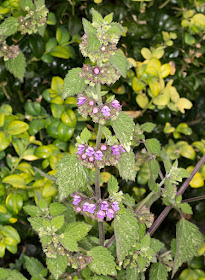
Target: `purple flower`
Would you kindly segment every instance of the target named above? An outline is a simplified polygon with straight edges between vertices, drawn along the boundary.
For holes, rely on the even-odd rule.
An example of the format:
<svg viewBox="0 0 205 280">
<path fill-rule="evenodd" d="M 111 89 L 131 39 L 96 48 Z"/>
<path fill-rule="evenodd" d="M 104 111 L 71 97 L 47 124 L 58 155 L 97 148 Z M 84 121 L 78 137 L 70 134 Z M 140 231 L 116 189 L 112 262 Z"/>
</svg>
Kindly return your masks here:
<svg viewBox="0 0 205 280">
<path fill-rule="evenodd" d="M 112 219 L 114 216 L 114 211 L 112 209 L 108 209 L 106 212 L 107 217 L 108 219 Z"/>
<path fill-rule="evenodd" d="M 89 105 L 92 106 L 94 105 L 94 101 L 92 99 L 90 102 L 89 100 Z"/>
<path fill-rule="evenodd" d="M 81 207 L 77 207 L 76 210 L 78 212 L 82 211 L 81 210 Z"/>
<path fill-rule="evenodd" d="M 94 158 L 91 156 L 90 158 L 89 156 L 89 161 L 92 162 L 93 162 Z"/>
<path fill-rule="evenodd" d="M 96 207 L 96 205 L 94 204 L 89 204 L 87 212 L 92 213 L 90 214 L 94 214 Z"/>
<path fill-rule="evenodd" d="M 90 204 L 87 202 L 86 201 L 83 205 L 83 210 L 84 212 L 88 212 L 89 206 Z"/>
<path fill-rule="evenodd" d="M 112 203 L 112 207 L 115 212 L 117 212 L 119 209 L 120 211 L 119 202 L 116 202 L 116 201 Z"/>
<path fill-rule="evenodd" d="M 126 152 L 122 145 L 120 143 L 119 147 L 120 151 L 124 153 Z"/>
<path fill-rule="evenodd" d="M 112 103 L 112 107 L 116 108 L 120 107 L 120 104 L 118 100 L 113 100 Z"/>
<path fill-rule="evenodd" d="M 100 160 L 101 162 L 103 155 L 103 153 L 99 150 L 100 151 L 95 152 L 95 158 L 96 160 Z"/>
<path fill-rule="evenodd" d="M 81 199 L 82 198 L 78 195 L 74 195 L 73 198 L 74 198 L 72 203 L 75 205 L 78 205 L 80 203 Z"/>
<path fill-rule="evenodd" d="M 102 201 L 101 204 L 101 210 L 108 210 L 109 205 L 107 201 Z"/>
<path fill-rule="evenodd" d="M 93 108 L 93 112 L 94 114 L 98 113 L 98 108 L 96 107 Z"/>
<path fill-rule="evenodd" d="M 86 155 L 90 157 L 94 154 L 94 148 L 92 147 L 88 147 L 86 150 L 85 155 Z"/>
<path fill-rule="evenodd" d="M 78 100 L 77 105 L 83 105 L 85 103 L 86 99 L 87 98 L 83 96 L 79 96 L 81 97 L 78 97 Z"/>
<path fill-rule="evenodd" d="M 82 159 L 86 159 L 86 155 L 84 153 L 82 156 Z"/>
<path fill-rule="evenodd" d="M 77 148 L 77 154 L 82 154 L 85 149 L 85 146 L 83 144 L 79 144 Z"/>
<path fill-rule="evenodd" d="M 102 145 L 101 148 L 102 151 L 106 151 L 107 148 L 106 145 Z"/>
<path fill-rule="evenodd" d="M 102 112 L 104 116 L 110 116 L 110 108 L 109 107 L 105 105 L 106 106 L 103 106 L 102 110 L 101 108 L 101 112 Z"/>
<path fill-rule="evenodd" d="M 100 219 L 104 219 L 105 215 L 105 212 L 101 210 L 100 209 L 97 213 L 97 217 Z"/>
<path fill-rule="evenodd" d="M 100 70 L 98 67 L 95 67 L 94 70 L 94 72 L 96 75 L 99 74 Z"/>
<path fill-rule="evenodd" d="M 119 150 L 119 146 L 117 145 L 113 145 L 111 148 L 114 155 L 116 155 L 120 154 Z"/>
</svg>

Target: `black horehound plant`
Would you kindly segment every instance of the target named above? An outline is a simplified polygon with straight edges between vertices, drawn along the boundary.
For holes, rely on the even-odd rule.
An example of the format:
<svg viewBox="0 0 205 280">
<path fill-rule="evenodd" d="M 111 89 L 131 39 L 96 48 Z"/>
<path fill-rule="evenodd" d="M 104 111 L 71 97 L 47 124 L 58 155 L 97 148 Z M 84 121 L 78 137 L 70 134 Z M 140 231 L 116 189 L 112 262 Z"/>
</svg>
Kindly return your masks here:
<svg viewBox="0 0 205 280">
<path fill-rule="evenodd" d="M 56 279 L 85 279 L 90 280 L 113 279 L 142 280 L 148 277 L 152 280 L 167 280 L 169 272 L 173 276 L 181 265 L 196 256 L 203 241 L 202 236 L 196 225 L 186 220 L 184 214 L 192 214 L 191 206 L 182 200 L 182 195 L 188 186 L 190 181 L 205 161 L 205 155 L 197 164 L 191 175 L 184 169 L 179 167 L 176 160 L 173 164 L 156 138 L 145 139 L 145 134 L 153 131 L 155 125 L 151 123 L 135 124 L 132 118 L 122 110 L 120 103 L 114 96 L 101 89 L 101 85 L 109 85 L 115 83 L 122 75 L 125 79 L 130 64 L 123 53 L 116 46 L 125 29 L 119 23 L 113 22 L 113 15 L 110 14 L 103 18 L 98 12 L 92 9 L 92 23 L 83 18 L 84 33 L 80 47 L 83 56 L 88 57 L 90 62 L 82 67 L 70 70 L 65 78 L 63 97 L 77 96 L 78 112 L 85 118 L 89 117 L 95 124 L 97 136 L 95 145 L 91 146 L 89 141 L 93 135 L 86 127 L 77 139 L 77 155 L 65 155 L 58 164 L 55 178 L 59 194 L 59 202 L 54 202 L 49 205 L 42 198 L 38 201 L 37 206 L 26 206 L 25 209 L 30 216 L 29 220 L 34 230 L 38 233 L 46 259 L 47 268 Z M 134 198 L 120 191 L 117 179 L 112 175 L 107 182 L 105 196 L 101 197 L 101 179 L 100 170 L 106 166 L 115 166 L 118 170 L 120 177 L 126 181 L 130 180 L 135 181 L 136 173 L 136 167 L 134 147 L 140 159 L 148 163 L 151 175 L 148 184 L 150 192 L 142 201 L 136 204 Z M 176 238 L 171 241 L 170 248 L 166 248 L 164 243 L 151 237 L 172 208 L 176 209 L 180 214 L 181 219 L 177 222 L 176 231 Z M 26 266 L 32 276 L 35 277 L 34 266 L 41 275 L 41 279 L 45 279 L 47 273 L 40 263 L 27 257 Z M 166 207 L 156 220 L 150 210 L 151 204 L 161 198 Z M 105 241 L 105 233 L 109 230 L 114 235 L 109 239 Z M 180 188 L 183 178 L 187 178 Z M 3 273 L 9 273 L 7 269 Z"/>
</svg>

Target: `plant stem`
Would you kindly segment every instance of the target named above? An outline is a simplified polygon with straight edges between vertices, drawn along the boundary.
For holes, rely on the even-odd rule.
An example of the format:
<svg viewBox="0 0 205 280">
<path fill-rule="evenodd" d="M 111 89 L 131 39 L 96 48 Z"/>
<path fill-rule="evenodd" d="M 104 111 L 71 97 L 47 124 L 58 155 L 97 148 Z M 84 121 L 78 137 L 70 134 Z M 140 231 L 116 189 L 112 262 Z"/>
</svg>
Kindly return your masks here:
<svg viewBox="0 0 205 280">
<path fill-rule="evenodd" d="M 101 199 L 100 179 L 100 169 L 96 167 L 95 170 L 95 191 L 97 203 L 99 204 Z M 104 223 L 102 222 L 98 222 L 99 234 L 99 245 L 102 246 L 104 245 L 105 236 L 104 235 Z M 98 148 L 101 142 L 102 134 L 102 125 L 99 124 L 98 129 L 98 131 L 96 141 L 96 147 Z M 97 90 L 98 100 L 100 104 L 102 102 L 101 91 L 101 86 L 99 82 L 97 85 Z"/>
<path fill-rule="evenodd" d="M 205 162 L 205 155 L 203 155 L 203 156 L 200 160 L 196 165 L 191 174 L 189 178 L 187 178 L 177 193 L 176 197 L 177 196 L 182 195 L 189 185 L 190 182 L 201 167 Z M 166 217 L 171 209 L 172 209 L 172 206 L 167 206 L 161 213 L 157 219 L 153 224 L 149 230 L 151 237 L 158 228 Z"/>
<path fill-rule="evenodd" d="M 186 203 L 198 201 L 203 200 L 205 199 L 205 195 L 200 196 L 187 199 L 182 201 L 182 203 Z"/>
</svg>

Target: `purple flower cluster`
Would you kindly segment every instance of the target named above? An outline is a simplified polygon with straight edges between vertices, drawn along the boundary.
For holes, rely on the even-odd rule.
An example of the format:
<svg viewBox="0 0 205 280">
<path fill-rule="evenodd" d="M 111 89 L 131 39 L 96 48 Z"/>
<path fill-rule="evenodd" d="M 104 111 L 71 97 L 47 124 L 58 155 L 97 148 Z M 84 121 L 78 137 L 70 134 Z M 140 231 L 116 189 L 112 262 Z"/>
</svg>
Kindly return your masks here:
<svg viewBox="0 0 205 280">
<path fill-rule="evenodd" d="M 86 83 L 91 85 L 92 86 L 98 83 L 105 84 L 109 85 L 115 83 L 120 77 L 120 72 L 117 71 L 111 64 L 104 67 L 92 66 L 88 64 L 84 64 L 82 70 L 83 71 L 79 73 L 79 77 L 82 79 L 85 78 L 85 81 Z"/>
<path fill-rule="evenodd" d="M 87 196 L 85 199 L 84 197 L 77 194 L 73 194 L 72 197 L 73 197 L 73 201 L 72 202 L 73 206 L 78 213 L 85 214 L 93 218 L 93 219 L 102 220 L 105 218 L 107 219 L 105 220 L 110 220 L 114 218 L 120 208 L 119 206 L 119 202 L 116 201 L 112 202 L 105 200 L 100 203 L 100 205 L 98 205 L 95 203 L 89 200 L 88 200 Z"/>
<path fill-rule="evenodd" d="M 82 94 L 78 96 L 78 103 L 77 101 L 78 107 L 78 111 L 85 119 L 89 115 L 92 119 L 95 122 L 104 125 L 107 120 L 111 119 L 112 121 L 116 120 L 118 116 L 121 111 L 121 106 L 118 100 L 114 100 L 108 103 L 98 106 L 95 100 L 88 97 L 84 94 Z"/>
<path fill-rule="evenodd" d="M 92 147 L 86 144 L 78 144 L 77 149 L 77 159 L 82 162 L 80 163 L 90 169 L 94 167 L 102 168 L 106 165 L 110 166 L 111 165 L 116 165 L 119 161 L 122 154 L 126 152 L 121 144 L 117 145 L 109 146 L 105 143 L 98 148 Z"/>
</svg>

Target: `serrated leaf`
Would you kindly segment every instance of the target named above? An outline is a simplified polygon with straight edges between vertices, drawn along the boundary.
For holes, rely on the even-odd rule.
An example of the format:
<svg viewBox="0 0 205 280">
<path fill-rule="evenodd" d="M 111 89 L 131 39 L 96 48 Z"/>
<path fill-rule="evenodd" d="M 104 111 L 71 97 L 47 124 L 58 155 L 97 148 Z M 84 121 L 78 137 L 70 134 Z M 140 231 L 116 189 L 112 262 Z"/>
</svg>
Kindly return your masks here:
<svg viewBox="0 0 205 280">
<path fill-rule="evenodd" d="M 106 24 L 110 24 L 112 22 L 113 18 L 113 13 L 112 13 L 108 14 L 108 15 L 104 17 L 104 21 Z"/>
<path fill-rule="evenodd" d="M 18 19 L 14 17 L 11 17 L 11 16 L 7 18 L 3 21 L 4 22 L 0 24 L 0 36 L 7 36 L 7 37 L 16 33 L 18 29 L 19 24 L 18 23 Z"/>
<path fill-rule="evenodd" d="M 88 253 L 88 255 L 92 257 L 92 260 L 90 264 L 88 265 L 91 270 L 95 273 L 99 274 L 100 275 L 105 275 L 105 276 L 109 275 L 116 276 L 117 272 L 116 271 L 116 264 L 114 258 L 111 254 L 111 253 L 108 249 L 101 246 L 99 246 L 92 248 Z"/>
<path fill-rule="evenodd" d="M 95 27 L 93 27 L 93 26 L 87 19 L 83 18 L 83 20 L 82 20 L 85 33 L 88 35 L 92 35 L 91 34 L 95 35 L 97 31 Z"/>
<path fill-rule="evenodd" d="M 26 60 L 24 55 L 21 50 L 18 55 L 17 57 L 13 59 L 9 59 L 9 60 L 5 62 L 5 65 L 8 71 L 13 74 L 16 78 L 20 79 L 21 83 L 23 80 L 23 79 L 26 67 Z"/>
<path fill-rule="evenodd" d="M 109 179 L 108 182 L 108 191 L 111 197 L 112 196 L 117 192 L 118 192 L 119 188 L 117 179 L 112 175 Z"/>
<path fill-rule="evenodd" d="M 0 268 L 0 279 L 3 280 L 27 280 L 22 274 L 15 270 L 7 269 Z"/>
<path fill-rule="evenodd" d="M 27 270 L 31 276 L 38 276 L 40 273 L 44 268 L 44 267 L 41 262 L 37 260 L 38 259 L 32 257 L 24 256 L 25 261 L 25 265 Z"/>
<path fill-rule="evenodd" d="M 122 111 L 116 120 L 111 122 L 111 124 L 113 128 L 116 135 L 120 141 L 121 143 L 125 148 L 128 152 L 130 149 L 131 141 L 133 134 L 135 124 L 134 123 L 133 119 L 128 115 L 123 112 Z"/>
<path fill-rule="evenodd" d="M 154 253 L 157 253 L 162 249 L 165 247 L 164 243 L 163 243 L 157 239 L 153 238 L 151 238 L 150 247 L 151 248 L 156 252 Z"/>
<path fill-rule="evenodd" d="M 86 128 L 84 128 L 80 135 L 80 139 L 84 142 L 83 143 L 87 144 L 88 142 L 88 140 L 90 140 L 92 136 L 91 132 Z"/>
<path fill-rule="evenodd" d="M 97 35 L 91 34 L 87 37 L 87 43 L 88 51 L 90 52 L 94 52 L 98 50 L 99 50 L 100 46 L 101 46 L 100 42 L 96 36 Z"/>
<path fill-rule="evenodd" d="M 147 122 L 143 124 L 142 123 L 141 127 L 143 131 L 148 132 L 148 133 L 153 131 L 156 126 L 157 125 L 149 122 Z"/>
<path fill-rule="evenodd" d="M 87 235 L 90 230 L 91 230 L 92 226 L 83 222 L 76 222 L 72 223 L 68 225 L 67 226 L 65 230 L 65 232 L 70 233 L 76 241 L 79 241 Z"/>
<path fill-rule="evenodd" d="M 59 203 L 55 202 L 53 204 L 52 202 L 49 206 L 49 211 L 52 216 L 56 216 L 62 214 L 67 208 L 63 205 Z"/>
<path fill-rule="evenodd" d="M 54 217 L 51 221 L 51 225 L 55 227 L 57 230 L 59 229 L 63 226 L 64 222 L 64 215 L 59 215 L 61 216 Z"/>
<path fill-rule="evenodd" d="M 69 251 L 70 251 L 74 252 L 73 251 L 77 252 L 78 250 L 78 245 L 76 241 L 76 240 L 72 234 L 68 232 L 64 232 L 64 233 L 60 235 L 59 240 L 62 245 Z"/>
<path fill-rule="evenodd" d="M 41 209 L 40 211 L 39 207 L 31 205 L 26 205 L 28 206 L 24 206 L 23 209 L 32 217 L 36 217 L 40 215 L 41 213 Z"/>
<path fill-rule="evenodd" d="M 67 257 L 65 256 L 59 255 L 58 254 L 56 258 L 46 258 L 46 263 L 49 270 L 56 280 L 60 277 L 65 270 L 67 266 Z"/>
<path fill-rule="evenodd" d="M 183 212 L 187 214 L 193 214 L 193 212 L 191 206 L 187 203 L 182 203 L 180 207 Z"/>
<path fill-rule="evenodd" d="M 150 169 L 151 173 L 154 177 L 156 179 L 158 176 L 160 168 L 159 164 L 156 160 L 152 160 L 152 159 L 148 161 L 148 165 Z"/>
<path fill-rule="evenodd" d="M 154 138 L 150 138 L 152 139 L 148 139 L 144 142 L 146 143 L 146 147 L 149 153 L 153 154 L 157 154 L 156 155 L 160 153 L 161 146 L 160 142 L 156 139 Z"/>
<path fill-rule="evenodd" d="M 35 218 L 28 218 L 29 223 L 30 222 L 32 227 L 35 231 L 39 232 L 39 229 L 42 228 L 43 228 L 43 218 L 37 217 Z"/>
<path fill-rule="evenodd" d="M 127 152 L 123 154 L 122 155 L 118 164 L 118 166 L 119 172 L 121 177 L 127 181 L 130 180 L 135 181 L 136 174 L 135 159 L 135 153 L 134 155 L 133 151 L 128 152 L 130 153 Z"/>
<path fill-rule="evenodd" d="M 103 18 L 100 13 L 93 8 L 92 7 L 91 13 L 92 11 L 92 21 L 98 23 L 99 24 L 103 22 Z"/>
<path fill-rule="evenodd" d="M 57 168 L 57 172 L 56 174 L 60 200 L 64 199 L 65 198 L 81 188 L 83 188 L 85 185 L 87 181 L 87 176 L 84 168 L 78 160 L 77 160 L 75 155 L 68 155 L 59 161 Z"/>
<path fill-rule="evenodd" d="M 111 56 L 109 61 L 120 73 L 125 79 L 127 75 L 127 71 L 129 68 L 129 63 L 127 59 L 123 53 L 121 51 L 117 50 L 114 55 Z"/>
<path fill-rule="evenodd" d="M 85 81 L 84 83 L 85 79 L 80 79 L 79 74 L 82 70 L 81 68 L 75 68 L 71 70 L 70 70 L 66 76 L 64 80 L 64 86 L 63 91 L 62 98 L 65 99 L 70 96 L 81 93 L 85 88 L 86 86 Z"/>
<path fill-rule="evenodd" d="M 128 267 L 126 271 L 126 280 L 140 280 L 141 278 L 140 274 L 138 272 L 137 268 L 134 268 Z"/>
<path fill-rule="evenodd" d="M 168 277 L 168 273 L 166 267 L 161 263 L 155 263 L 151 265 L 150 274 L 150 278 L 148 279 L 153 280 L 153 279 L 156 280 L 167 280 Z"/>
<path fill-rule="evenodd" d="M 135 206 L 135 199 L 127 193 L 123 195 L 123 204 L 128 205 L 126 206 L 131 207 Z"/>
<path fill-rule="evenodd" d="M 20 0 L 20 5 L 23 10 L 25 10 L 26 7 L 30 7 L 28 8 L 32 10 L 33 8 L 34 10 L 34 5 L 32 0 Z"/>
<path fill-rule="evenodd" d="M 134 216 L 129 210 L 125 209 L 123 214 L 119 214 L 115 217 L 114 224 L 114 229 L 116 241 L 117 257 L 120 263 L 121 262 L 122 262 L 127 255 L 132 246 L 133 246 L 139 237 L 138 232 L 139 228 L 137 219 Z"/>
<path fill-rule="evenodd" d="M 199 230 L 197 226 L 190 222 L 184 219 L 182 219 L 177 223 L 176 230 L 176 252 L 174 260 L 174 264 L 172 274 L 172 278 L 176 272 L 181 265 L 185 262 L 187 262 L 191 260 L 194 256 L 198 256 L 198 250 L 200 246 L 201 246 L 203 241 L 203 237 Z"/>
</svg>

